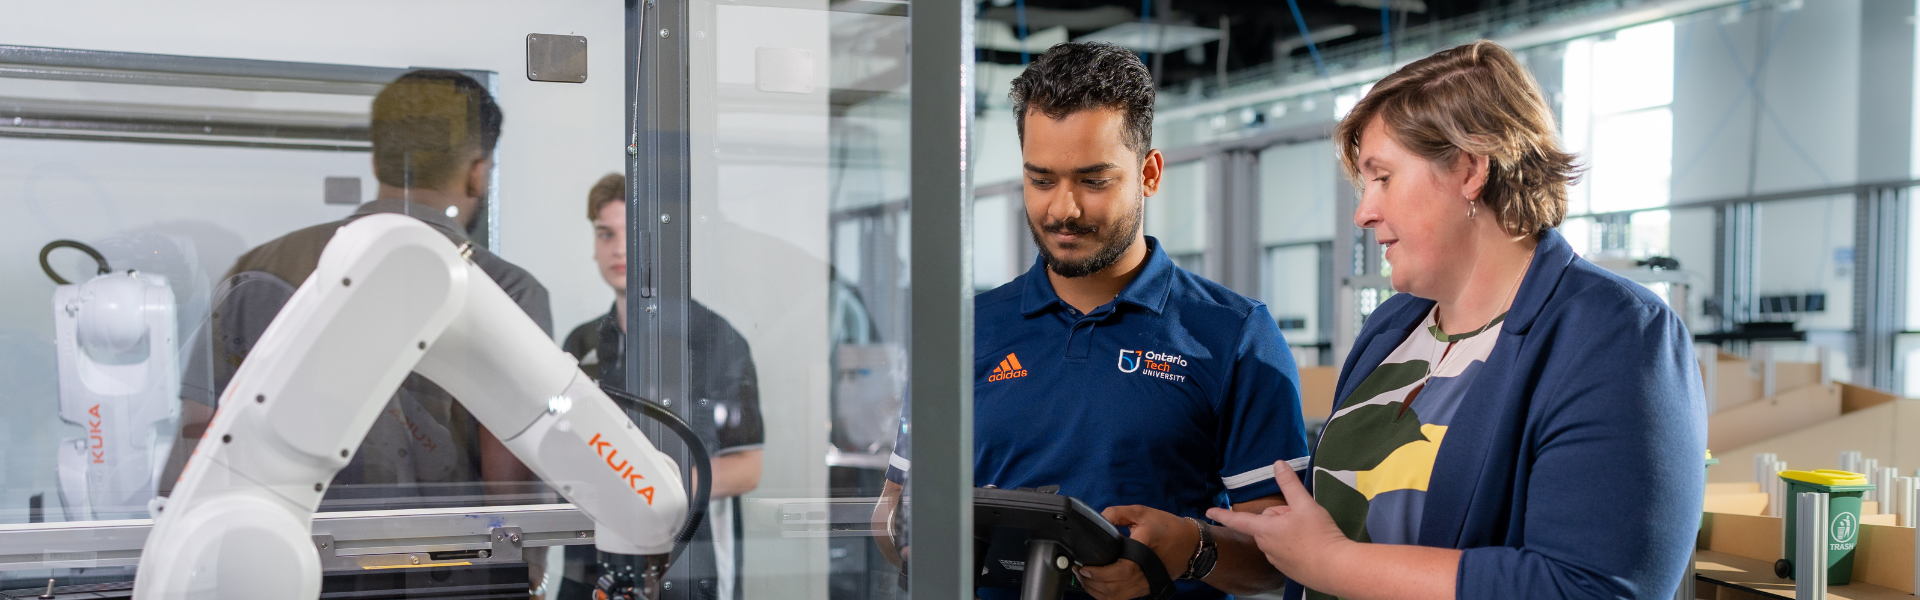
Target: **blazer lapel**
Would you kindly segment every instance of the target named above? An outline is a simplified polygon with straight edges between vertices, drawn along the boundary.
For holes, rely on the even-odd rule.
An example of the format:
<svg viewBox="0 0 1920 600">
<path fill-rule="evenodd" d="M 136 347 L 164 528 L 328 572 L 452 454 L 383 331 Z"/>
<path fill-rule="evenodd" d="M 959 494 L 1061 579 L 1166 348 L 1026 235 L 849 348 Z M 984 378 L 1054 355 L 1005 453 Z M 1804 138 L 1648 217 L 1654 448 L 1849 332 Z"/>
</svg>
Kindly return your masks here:
<svg viewBox="0 0 1920 600">
<path fill-rule="evenodd" d="M 1452 420 L 1431 472 L 1417 539 L 1420 545 L 1450 548 L 1499 542 L 1485 539 L 1461 540 L 1462 533 L 1470 521 L 1477 521 L 1490 536 L 1508 516 L 1492 512 L 1481 514 L 1472 511 L 1476 502 L 1499 504 L 1508 500 L 1503 497 L 1476 497 L 1476 491 L 1511 494 L 1514 481 L 1483 482 L 1489 471 L 1511 474 L 1518 457 L 1520 432 L 1531 399 L 1526 367 L 1534 357 L 1522 357 L 1530 327 L 1543 310 L 1575 254 L 1559 232 L 1550 229 L 1540 238 L 1532 265 L 1516 295 L 1499 332 L 1501 336 L 1482 371 L 1469 386 L 1465 399 Z"/>
</svg>

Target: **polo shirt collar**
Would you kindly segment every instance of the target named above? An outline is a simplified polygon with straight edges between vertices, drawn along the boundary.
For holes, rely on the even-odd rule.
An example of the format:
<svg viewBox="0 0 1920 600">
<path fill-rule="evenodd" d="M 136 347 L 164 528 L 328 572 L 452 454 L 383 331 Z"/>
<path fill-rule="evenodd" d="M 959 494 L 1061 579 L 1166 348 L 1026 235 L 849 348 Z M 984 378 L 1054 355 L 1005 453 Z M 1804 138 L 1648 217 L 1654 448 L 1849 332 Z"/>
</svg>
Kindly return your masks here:
<svg viewBox="0 0 1920 600">
<path fill-rule="evenodd" d="M 1146 240 L 1148 254 L 1140 273 L 1121 292 L 1114 302 L 1134 305 L 1156 314 L 1161 314 L 1171 292 L 1176 266 L 1160 248 L 1156 238 L 1147 235 Z M 1044 258 L 1036 256 L 1035 263 L 1028 271 L 1022 295 L 1021 312 L 1023 316 L 1030 316 L 1053 308 L 1066 306 L 1051 284 Z"/>
<path fill-rule="evenodd" d="M 400 199 L 377 199 L 362 204 L 354 212 L 355 217 L 384 213 L 400 214 L 409 216 L 429 224 L 457 242 L 465 242 L 470 241 L 462 227 L 442 210 L 437 210 L 422 204 Z"/>
</svg>

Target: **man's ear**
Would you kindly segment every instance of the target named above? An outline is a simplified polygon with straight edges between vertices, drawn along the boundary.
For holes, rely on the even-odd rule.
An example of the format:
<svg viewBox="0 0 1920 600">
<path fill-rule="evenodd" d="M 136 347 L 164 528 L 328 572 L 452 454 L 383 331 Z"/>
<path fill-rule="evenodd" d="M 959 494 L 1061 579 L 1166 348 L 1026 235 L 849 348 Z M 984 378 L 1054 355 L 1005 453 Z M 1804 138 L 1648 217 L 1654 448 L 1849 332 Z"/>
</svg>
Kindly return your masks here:
<svg viewBox="0 0 1920 600">
<path fill-rule="evenodd" d="M 487 155 L 470 164 L 464 178 L 465 195 L 472 198 L 482 198 L 487 196 L 490 188 L 493 160 L 491 155 Z"/>
<path fill-rule="evenodd" d="M 1142 187 L 1144 196 L 1152 196 L 1156 194 L 1164 173 L 1164 157 L 1158 149 L 1151 149 L 1142 164 Z"/>
</svg>

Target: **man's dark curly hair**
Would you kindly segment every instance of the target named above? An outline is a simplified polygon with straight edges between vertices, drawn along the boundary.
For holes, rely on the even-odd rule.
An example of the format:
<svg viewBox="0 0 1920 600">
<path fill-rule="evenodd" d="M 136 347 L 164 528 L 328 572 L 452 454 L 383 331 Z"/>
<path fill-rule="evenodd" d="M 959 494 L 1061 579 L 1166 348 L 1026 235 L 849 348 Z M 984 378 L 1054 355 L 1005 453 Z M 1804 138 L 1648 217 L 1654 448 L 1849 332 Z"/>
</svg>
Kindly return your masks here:
<svg viewBox="0 0 1920 600">
<path fill-rule="evenodd" d="M 1031 63 L 1024 72 L 1012 81 L 1010 96 L 1020 139 L 1024 143 L 1024 121 L 1030 109 L 1053 119 L 1060 119 L 1083 110 L 1102 108 L 1123 111 L 1126 123 L 1125 144 L 1140 157 L 1146 156 L 1151 147 L 1152 122 L 1156 90 L 1150 72 L 1132 51 L 1118 45 L 1102 42 L 1070 42 L 1055 45 Z"/>
<path fill-rule="evenodd" d="M 370 131 L 376 177 L 382 184 L 405 188 L 436 188 L 455 180 L 463 163 L 474 155 L 491 156 L 500 135 L 503 117 L 500 108 L 484 86 L 465 74 L 446 70 L 415 70 L 401 76 L 386 86 L 373 100 Z"/>
</svg>

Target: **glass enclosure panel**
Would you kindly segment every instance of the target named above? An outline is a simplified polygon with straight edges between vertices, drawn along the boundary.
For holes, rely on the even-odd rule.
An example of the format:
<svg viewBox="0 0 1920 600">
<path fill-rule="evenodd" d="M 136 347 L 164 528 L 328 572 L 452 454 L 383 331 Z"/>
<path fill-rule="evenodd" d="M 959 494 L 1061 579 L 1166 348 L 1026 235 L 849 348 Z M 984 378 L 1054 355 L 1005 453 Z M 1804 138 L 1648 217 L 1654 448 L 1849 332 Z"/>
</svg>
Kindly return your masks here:
<svg viewBox="0 0 1920 600">
<path fill-rule="evenodd" d="M 559 20 L 529 7 L 464 20 L 456 33 L 424 35 L 401 24 L 448 15 L 451 7 L 419 5 L 368 14 L 257 7 L 246 12 L 264 20 L 308 22 L 305 34 L 246 39 L 182 11 L 101 19 L 78 7 L 44 7 L 33 30 L 8 30 L 9 42 L 37 45 L 10 51 L 0 86 L 0 205 L 8 211 L 6 251 L 18 258 L 0 269 L 15 284 L 0 293 L 0 408 L 15 416 L 0 432 L 6 463 L 0 491 L 0 524 L 148 517 L 150 500 L 169 494 L 229 384 L 341 223 L 364 214 L 393 211 L 418 217 L 455 243 L 472 243 L 475 257 L 552 343 L 575 325 L 608 313 L 613 294 L 591 261 L 594 239 L 583 207 L 597 176 L 620 169 L 623 97 L 621 8 L 581 5 Z M 467 506 L 560 501 L 497 442 L 497 436 L 442 387 L 415 376 L 380 413 L 349 463 L 325 487 L 321 511 Z M 582 82 L 530 81 L 524 46 L 534 26 L 575 32 L 566 42 L 583 49 Z M 89 311 L 104 315 L 111 295 L 138 287 L 145 303 L 118 334 L 131 343 L 104 347 Z M 414 63 L 455 67 L 394 96 L 385 117 L 374 114 L 374 99 Z M 60 52 L 104 49 L 90 67 L 60 64 Z M 345 31 L 376 41 L 325 43 Z M 484 122 L 491 109 L 503 117 L 497 134 Z M 417 126 L 434 117 L 455 125 Z M 46 251 L 47 274 L 34 259 Z"/>
<path fill-rule="evenodd" d="M 45 56 L 8 47 L 0 55 L 0 206 L 4 210 L 0 302 L 0 423 L 0 539 L 17 544 L 23 531 L 73 531 L 109 520 L 144 528 L 156 498 L 171 497 L 190 456 L 222 441 L 208 434 L 211 417 L 275 401 L 223 396 L 263 367 L 268 329 L 311 275 L 341 222 L 369 212 L 398 212 L 426 222 L 515 301 L 501 320 L 538 333 L 502 346 L 542 358 L 566 348 L 564 381 L 577 363 L 593 378 L 612 375 L 624 317 L 613 303 L 626 284 L 623 217 L 625 186 L 601 178 L 623 171 L 629 134 L 625 9 L 620 3 L 562 1 L 542 4 L 234 5 L 209 19 L 209 7 L 125 7 L 108 13 L 86 3 L 24 7 L 0 24 L 6 43 L 61 51 L 107 51 L 86 67 L 32 61 Z M 694 295 L 751 350 L 716 378 L 739 393 L 676 399 L 706 408 L 710 425 L 766 424 L 764 439 L 727 437 L 709 530 L 689 553 L 710 570 L 679 592 L 706 589 L 722 597 L 825 597 L 830 584 L 898 591 L 890 574 L 842 581 L 845 559 L 881 563 L 869 543 L 781 533 L 781 511 L 843 492 L 874 497 L 897 434 L 905 380 L 906 117 L 904 5 L 889 15 L 743 6 L 703 5 L 706 35 L 686 34 L 709 68 L 693 70 L 724 107 L 707 106 L 697 140 Z M 452 389 L 472 382 L 413 377 L 367 416 L 373 425 L 335 477 L 316 481 L 320 522 L 377 510 L 405 518 L 452 514 L 500 527 L 527 527 L 526 547 L 495 554 L 487 529 L 413 557 L 435 571 L 407 571 L 408 552 L 381 552 L 392 539 L 321 549 L 330 587 L 347 561 L 389 557 L 414 586 L 484 576 L 513 593 L 580 598 L 593 583 L 594 526 L 499 442 L 522 430 L 483 422 Z M 0 590 L 130 582 L 139 545 L 96 553 L 50 542 L 36 560 L 0 561 Z M 374 99 L 416 64 L 447 67 L 405 101 L 381 110 Z M 536 505 L 575 516 L 564 535 L 508 515 Z M 763 91 L 754 84 L 757 61 L 812 69 Z M 757 483 L 733 468 L 763 443 L 767 458 Z M 473 363 L 501 347 L 445 351 L 450 362 Z M 524 399 L 533 415 L 548 411 L 552 391 Z M 745 402 L 750 387 L 768 390 L 764 411 Z M 272 30 L 234 28 L 233 23 L 297 23 Z M 738 495 L 755 485 L 766 503 L 740 503 Z M 487 125 L 490 102 L 501 116 L 497 134 Z M 758 47 L 803 51 L 756 58 Z"/>
<path fill-rule="evenodd" d="M 718 466 L 752 462 L 758 485 L 714 503 L 713 544 L 689 551 L 689 565 L 737 598 L 891 598 L 900 594 L 898 571 L 873 544 L 871 520 L 892 457 L 912 455 L 899 447 L 907 380 L 909 253 L 907 33 L 905 5 L 854 2 L 873 11 L 822 2 L 694 1 L 689 6 L 689 148 L 690 152 L 689 329 L 686 341 L 663 335 L 662 346 L 681 344 L 693 373 L 689 398 L 721 402 L 703 391 L 702 361 L 728 360 L 750 365 L 758 392 L 754 405 L 734 403 L 725 419 L 716 411 Z M 993 286 L 1013 276 L 1016 207 L 1010 196 L 981 197 L 975 206 L 976 286 Z M 719 337 L 735 340 L 729 359 L 701 345 Z M 743 409 L 759 422 L 735 419 Z"/>
<path fill-rule="evenodd" d="M 974 203 L 972 236 L 974 260 L 973 287 L 978 293 L 990 290 L 1008 282 L 1027 270 L 1032 264 L 1034 253 L 1031 249 L 1031 234 L 1026 224 L 1022 199 L 1019 193 L 1014 194 L 976 197 Z"/>
<path fill-rule="evenodd" d="M 1168 166 L 1158 193 L 1146 202 L 1145 226 L 1147 234 L 1156 238 L 1175 263 L 1192 272 L 1205 274 L 1205 255 L 1209 242 L 1208 200 L 1209 194 L 1208 164 L 1204 161 L 1192 161 Z"/>
</svg>

